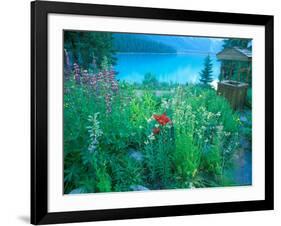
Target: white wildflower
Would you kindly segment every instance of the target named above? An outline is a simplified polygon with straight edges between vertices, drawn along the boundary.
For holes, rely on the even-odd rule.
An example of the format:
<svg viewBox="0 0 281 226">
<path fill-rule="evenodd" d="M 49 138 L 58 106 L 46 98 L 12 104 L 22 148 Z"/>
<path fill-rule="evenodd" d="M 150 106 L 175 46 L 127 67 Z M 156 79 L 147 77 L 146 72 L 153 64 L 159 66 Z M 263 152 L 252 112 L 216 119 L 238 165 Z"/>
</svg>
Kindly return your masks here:
<svg viewBox="0 0 281 226">
<path fill-rule="evenodd" d="M 150 123 L 152 121 L 152 117 L 151 117 L 147 119 L 147 123 Z"/>
<path fill-rule="evenodd" d="M 172 128 L 172 124 L 170 123 L 169 123 L 165 126 L 169 129 Z"/>
<path fill-rule="evenodd" d="M 189 188 L 191 188 L 191 189 L 195 188 L 195 187 L 191 181 L 189 184 Z"/>
<path fill-rule="evenodd" d="M 97 146 L 99 143 L 98 139 L 102 136 L 103 133 L 101 129 L 100 128 L 99 124 L 100 124 L 97 118 L 99 114 L 99 112 L 94 114 L 94 117 L 90 115 L 88 118 L 90 125 L 86 127 L 88 130 L 89 135 L 90 139 L 90 143 L 88 147 L 88 151 L 90 152 L 94 152 L 96 150 Z"/>
<path fill-rule="evenodd" d="M 167 109 L 169 108 L 169 102 L 167 100 L 163 99 L 162 100 L 162 104 L 161 102 L 162 108 Z"/>
<path fill-rule="evenodd" d="M 155 137 L 153 133 L 151 133 L 148 137 L 149 140 L 155 140 Z"/>
</svg>

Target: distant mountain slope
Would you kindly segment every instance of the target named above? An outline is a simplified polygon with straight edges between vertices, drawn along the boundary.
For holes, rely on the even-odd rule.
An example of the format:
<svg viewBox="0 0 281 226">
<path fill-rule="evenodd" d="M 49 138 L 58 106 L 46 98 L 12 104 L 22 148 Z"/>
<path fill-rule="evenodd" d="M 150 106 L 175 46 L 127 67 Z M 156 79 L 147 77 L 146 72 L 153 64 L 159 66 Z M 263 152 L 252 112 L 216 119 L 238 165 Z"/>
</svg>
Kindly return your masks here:
<svg viewBox="0 0 281 226">
<path fill-rule="evenodd" d="M 135 34 L 119 34 L 115 33 L 114 35 L 113 33 L 113 39 L 114 47 L 117 52 L 142 52 L 163 53 L 175 53 L 176 49 L 171 46 L 166 44 L 166 43 L 159 42 L 158 40 L 148 39 L 143 35 Z"/>
<path fill-rule="evenodd" d="M 115 45 L 117 51 L 124 52 L 130 52 L 130 50 L 138 50 L 135 52 L 141 52 L 142 49 L 145 52 L 196 52 L 206 54 L 214 54 L 218 52 L 222 49 L 223 39 L 213 38 L 192 37 L 184 36 L 159 35 L 137 34 L 119 34 L 115 33 L 113 36 Z"/>
<path fill-rule="evenodd" d="M 171 36 L 150 35 L 146 35 L 148 39 L 155 40 L 156 40 L 164 44 L 168 45 L 168 44 L 177 50 L 177 52 L 188 52 L 192 51 L 197 52 L 201 52 L 213 54 L 218 52 L 222 49 L 223 41 L 222 39 L 208 38 L 197 37 Z"/>
</svg>

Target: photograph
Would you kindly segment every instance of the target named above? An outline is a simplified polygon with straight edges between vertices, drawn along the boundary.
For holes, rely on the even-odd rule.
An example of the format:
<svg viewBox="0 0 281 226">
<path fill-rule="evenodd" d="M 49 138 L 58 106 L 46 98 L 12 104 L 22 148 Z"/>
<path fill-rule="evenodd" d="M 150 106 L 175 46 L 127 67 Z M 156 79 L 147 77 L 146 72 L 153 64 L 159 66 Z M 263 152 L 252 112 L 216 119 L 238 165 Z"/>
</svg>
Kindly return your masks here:
<svg viewBox="0 0 281 226">
<path fill-rule="evenodd" d="M 221 37 L 188 36 L 167 34 L 155 34 L 125 33 L 105 31 L 63 30 L 63 37 L 63 129 L 63 193 L 69 195 L 91 193 L 118 192 L 144 192 L 174 189 L 197 189 L 252 185 L 252 48 L 252 39 Z"/>
</svg>

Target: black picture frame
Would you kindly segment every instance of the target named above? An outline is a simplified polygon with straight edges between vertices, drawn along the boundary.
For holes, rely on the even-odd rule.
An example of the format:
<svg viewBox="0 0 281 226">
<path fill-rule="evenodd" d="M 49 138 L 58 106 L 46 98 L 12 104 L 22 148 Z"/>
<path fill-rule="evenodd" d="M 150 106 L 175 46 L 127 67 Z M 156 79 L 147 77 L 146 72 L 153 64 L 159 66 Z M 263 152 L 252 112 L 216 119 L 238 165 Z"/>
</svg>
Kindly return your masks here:
<svg viewBox="0 0 281 226">
<path fill-rule="evenodd" d="M 249 211 L 266 210 L 272 210 L 274 206 L 273 142 L 273 110 L 274 106 L 273 97 L 273 89 L 274 85 L 273 78 L 273 16 L 230 13 L 164 9 L 120 6 L 54 2 L 35 1 L 31 3 L 31 224 L 44 224 L 78 222 L 123 219 L 158 217 L 200 214 L 204 214 Z M 117 17 L 157 19 L 168 20 L 189 21 L 210 22 L 214 23 L 235 24 L 261 25 L 265 27 L 265 93 L 266 91 L 265 101 L 265 200 L 235 202 L 213 203 L 182 205 L 165 206 L 134 208 L 63 212 L 58 212 L 52 213 L 48 212 L 48 146 L 48 69 L 47 46 L 48 36 L 47 32 L 48 24 L 48 13 L 105 16 Z"/>
</svg>

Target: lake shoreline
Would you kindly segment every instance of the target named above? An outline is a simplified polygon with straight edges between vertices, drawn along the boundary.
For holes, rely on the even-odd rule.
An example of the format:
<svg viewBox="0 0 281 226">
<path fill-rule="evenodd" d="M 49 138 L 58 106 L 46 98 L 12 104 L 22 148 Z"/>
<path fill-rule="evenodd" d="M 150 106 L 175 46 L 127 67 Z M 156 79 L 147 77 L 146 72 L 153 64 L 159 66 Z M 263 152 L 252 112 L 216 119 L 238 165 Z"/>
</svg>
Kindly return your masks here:
<svg viewBox="0 0 281 226">
<path fill-rule="evenodd" d="M 189 52 L 185 52 L 165 53 L 149 52 L 117 52 L 114 54 L 119 55 L 137 55 L 135 54 L 142 55 L 151 55 L 149 54 L 154 55 L 191 55 L 189 54 L 203 55 L 205 56 L 209 54 L 210 55 L 216 55 L 216 53 L 205 52 L 195 51 L 187 51 Z"/>
<path fill-rule="evenodd" d="M 189 54 L 167 53 L 140 53 L 142 52 L 132 53 L 133 52 L 128 53 L 120 52 L 120 54 L 116 54 L 117 61 L 114 69 L 118 72 L 117 79 L 133 82 L 142 83 L 145 74 L 150 73 L 154 75 L 159 82 L 171 82 L 183 84 L 190 83 L 198 83 L 200 78 L 200 73 L 204 66 L 204 62 L 205 56 L 201 54 Z M 220 72 L 220 64 L 215 57 L 211 56 L 213 63 L 213 79 L 216 80 Z"/>
</svg>

